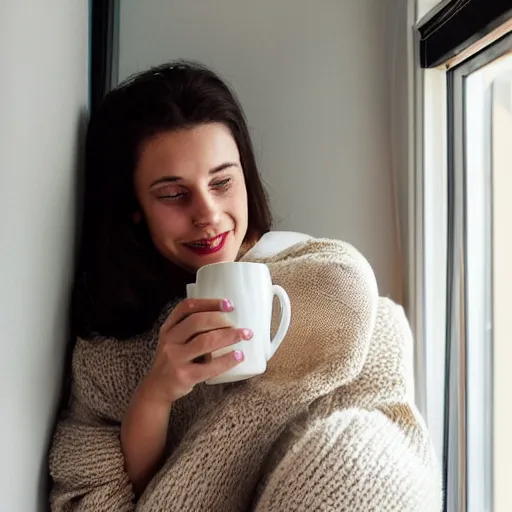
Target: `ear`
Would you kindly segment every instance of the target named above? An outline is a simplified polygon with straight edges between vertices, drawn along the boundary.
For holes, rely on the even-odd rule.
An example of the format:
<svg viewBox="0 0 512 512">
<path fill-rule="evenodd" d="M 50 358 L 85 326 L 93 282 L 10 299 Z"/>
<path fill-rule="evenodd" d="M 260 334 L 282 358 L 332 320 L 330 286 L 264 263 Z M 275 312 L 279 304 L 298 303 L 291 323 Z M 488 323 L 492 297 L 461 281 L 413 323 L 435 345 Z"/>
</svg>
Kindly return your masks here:
<svg viewBox="0 0 512 512">
<path fill-rule="evenodd" d="M 133 213 L 132 216 L 133 223 L 137 225 L 140 224 L 141 220 L 142 220 L 142 216 L 140 212 L 141 211 L 137 211 Z"/>
</svg>

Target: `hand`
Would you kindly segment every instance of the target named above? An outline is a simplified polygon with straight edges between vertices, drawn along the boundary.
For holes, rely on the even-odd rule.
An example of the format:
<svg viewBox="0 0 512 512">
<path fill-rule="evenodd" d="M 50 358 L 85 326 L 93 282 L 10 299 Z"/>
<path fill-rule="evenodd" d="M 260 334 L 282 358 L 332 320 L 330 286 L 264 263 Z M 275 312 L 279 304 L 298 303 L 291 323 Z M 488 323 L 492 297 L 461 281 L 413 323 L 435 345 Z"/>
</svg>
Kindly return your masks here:
<svg viewBox="0 0 512 512">
<path fill-rule="evenodd" d="M 187 299 L 180 303 L 171 313 L 160 329 L 158 344 L 153 364 L 144 382 L 144 388 L 150 389 L 154 401 L 168 405 L 191 392 L 196 384 L 212 378 L 240 364 L 243 360 L 243 353 L 239 351 L 232 351 L 213 360 L 211 353 L 227 346 L 252 338 L 252 332 L 247 329 L 234 328 L 221 313 L 230 311 L 234 308 L 229 301 L 209 299 Z"/>
</svg>

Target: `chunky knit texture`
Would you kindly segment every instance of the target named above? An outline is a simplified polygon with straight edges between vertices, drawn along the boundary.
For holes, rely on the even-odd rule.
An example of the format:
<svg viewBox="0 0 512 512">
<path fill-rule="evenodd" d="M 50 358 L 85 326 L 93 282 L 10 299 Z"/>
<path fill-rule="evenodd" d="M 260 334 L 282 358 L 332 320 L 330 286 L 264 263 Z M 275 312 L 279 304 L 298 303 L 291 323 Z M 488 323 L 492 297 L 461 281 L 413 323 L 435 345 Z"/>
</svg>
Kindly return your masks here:
<svg viewBox="0 0 512 512">
<path fill-rule="evenodd" d="M 441 475 L 426 428 L 413 403 L 412 336 L 403 310 L 389 299 L 379 298 L 373 272 L 364 258 L 351 245 L 334 240 L 311 239 L 259 260 L 249 252 L 245 260 L 265 262 L 271 271 L 273 282 L 286 288 L 292 304 L 292 322 L 285 340 L 271 361 L 265 374 L 246 381 L 215 386 L 197 385 L 190 394 L 174 403 L 169 424 L 168 457 L 136 505 L 125 469 L 120 440 L 120 422 L 136 387 L 151 366 L 160 325 L 170 310 L 164 312 L 151 333 L 124 342 L 108 338 L 78 339 L 73 358 L 73 390 L 68 413 L 59 421 L 50 455 L 50 468 L 54 483 L 51 498 L 53 511 L 177 511 L 181 512 L 282 511 L 414 511 L 437 512 L 441 510 Z"/>
</svg>

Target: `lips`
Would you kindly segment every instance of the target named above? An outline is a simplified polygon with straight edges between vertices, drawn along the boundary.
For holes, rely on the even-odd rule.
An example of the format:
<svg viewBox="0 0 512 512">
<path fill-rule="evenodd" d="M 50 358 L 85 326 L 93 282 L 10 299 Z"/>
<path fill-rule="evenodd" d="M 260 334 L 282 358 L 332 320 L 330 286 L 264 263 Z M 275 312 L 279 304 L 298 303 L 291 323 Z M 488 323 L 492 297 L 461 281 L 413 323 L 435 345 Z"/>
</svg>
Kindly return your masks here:
<svg viewBox="0 0 512 512">
<path fill-rule="evenodd" d="M 197 240 L 197 241 L 185 244 L 183 244 L 186 248 L 199 255 L 207 255 L 215 253 L 220 251 L 224 246 L 229 232 L 226 232 L 214 238 Z"/>
</svg>

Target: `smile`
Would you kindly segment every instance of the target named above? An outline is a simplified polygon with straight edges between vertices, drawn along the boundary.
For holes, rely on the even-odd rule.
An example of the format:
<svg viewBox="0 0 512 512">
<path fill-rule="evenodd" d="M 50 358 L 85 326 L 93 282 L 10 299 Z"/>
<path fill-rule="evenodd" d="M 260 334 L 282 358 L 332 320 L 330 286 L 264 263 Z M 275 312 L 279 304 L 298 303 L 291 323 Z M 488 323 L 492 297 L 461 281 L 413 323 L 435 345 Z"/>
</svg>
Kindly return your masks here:
<svg viewBox="0 0 512 512">
<path fill-rule="evenodd" d="M 201 255 L 207 255 L 215 253 L 220 251 L 224 246 L 227 238 L 230 232 L 226 232 L 216 237 L 211 239 L 205 239 L 189 243 L 183 245 L 196 254 Z"/>
</svg>

